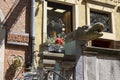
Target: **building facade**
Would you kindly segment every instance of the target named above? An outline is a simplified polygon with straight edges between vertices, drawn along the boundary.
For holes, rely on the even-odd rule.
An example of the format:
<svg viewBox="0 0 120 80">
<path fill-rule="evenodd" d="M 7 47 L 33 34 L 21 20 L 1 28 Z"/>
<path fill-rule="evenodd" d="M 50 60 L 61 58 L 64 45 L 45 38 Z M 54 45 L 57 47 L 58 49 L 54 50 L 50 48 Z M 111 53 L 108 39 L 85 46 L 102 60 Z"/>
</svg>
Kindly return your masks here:
<svg viewBox="0 0 120 80">
<path fill-rule="evenodd" d="M 30 60 L 29 41 L 29 34 L 30 18 L 30 0 L 9 0 L 11 1 L 5 0 L 1 0 L 0 3 L 0 17 L 2 26 L 1 31 L 5 30 L 3 31 L 5 32 L 1 32 L 1 36 L 5 36 L 0 39 L 2 39 L 2 43 L 1 44 L 3 47 L 0 48 L 1 55 L 1 59 L 0 68 L 1 73 L 2 73 L 0 77 L 1 80 L 12 80 L 16 78 L 16 79 L 20 77 L 22 72 L 24 72 L 23 66 L 27 66 L 26 63 L 27 61 L 28 65 Z M 21 69 L 17 69 L 17 65 L 16 68 L 14 64 L 14 59 L 16 59 L 17 61 L 18 56 L 21 60 L 20 64 L 22 67 Z M 22 66 L 21 64 L 22 61 Z"/>
<path fill-rule="evenodd" d="M 32 58 L 33 58 L 32 54 L 34 53 L 35 57 L 34 58 L 34 65 L 35 69 L 43 68 L 44 64 L 40 64 L 44 62 L 41 60 L 41 56 L 37 55 L 39 54 L 44 50 L 44 46 L 42 46 L 46 41 L 47 38 L 54 38 L 62 36 L 84 25 L 92 25 L 97 22 L 102 22 L 105 26 L 105 28 L 103 32 L 104 34 L 103 36 L 97 39 L 92 41 L 88 41 L 88 46 L 93 47 L 98 47 L 114 49 L 119 49 L 120 47 L 120 32 L 119 34 L 120 29 L 119 28 L 120 24 L 119 20 L 120 16 L 120 1 L 118 0 L 37 0 L 33 1 L 33 5 L 31 5 L 32 1 L 33 0 L 1 0 L 0 3 L 0 14 L 1 26 L 2 24 L 0 31 L 0 43 L 1 47 L 0 48 L 1 55 L 0 62 L 0 71 L 2 72 L 1 79 L 10 80 L 14 78 L 18 78 L 21 76 L 22 72 L 25 72 L 25 69 L 32 65 Z M 19 59 L 22 66 L 23 67 L 17 66 L 21 68 L 17 70 L 13 70 L 12 64 L 13 66 L 15 59 Z M 33 21 L 32 18 L 31 17 L 32 11 L 33 8 L 33 14 L 34 16 Z M 45 65 L 47 65 L 44 67 L 50 66 L 46 60 L 44 61 L 46 61 Z M 30 36 L 32 32 L 35 36 Z M 34 49 L 31 49 L 31 45 L 33 45 Z M 32 20 L 34 24 L 30 24 Z M 31 25 L 35 25 L 33 26 L 35 27 L 31 28 Z M 14 66 L 15 69 L 17 67 L 15 66 Z M 31 40 L 33 40 L 33 44 L 32 42 Z M 33 29 L 33 33 L 32 31 L 32 30 L 30 30 Z M 54 60 L 53 63 L 55 63 Z"/>
<path fill-rule="evenodd" d="M 109 75 L 110 72 L 113 67 L 107 68 L 104 67 L 107 65 L 103 65 L 101 64 L 106 64 L 112 66 L 112 64 L 115 64 L 119 66 L 120 65 L 116 63 L 119 62 L 119 58 L 116 57 L 112 58 L 112 55 L 111 57 L 110 56 L 109 53 L 119 53 L 120 44 L 119 39 L 120 41 L 119 32 L 119 19 L 120 15 L 119 10 L 120 1 L 118 0 L 46 0 L 41 0 L 40 4 L 39 1 L 35 3 L 35 10 L 37 13 L 35 17 L 35 36 L 38 35 L 42 37 L 35 39 L 35 43 L 44 43 L 46 42 L 46 38 L 51 38 L 55 37 L 55 38 L 60 36 L 64 34 L 62 33 L 66 34 L 84 25 L 92 25 L 97 22 L 102 22 L 105 26 L 105 28 L 103 32 L 103 36 L 97 39 L 92 41 L 88 41 L 88 46 L 91 47 L 99 47 L 98 50 L 98 52 L 92 52 L 92 55 L 88 54 L 83 56 L 84 59 L 82 64 L 85 64 L 83 70 L 83 75 L 84 75 L 83 79 L 86 80 L 103 80 L 107 79 L 109 80 L 110 76 Z M 63 69 L 63 73 L 62 74 L 67 77 L 70 77 L 66 79 L 74 79 L 69 76 L 72 75 L 71 71 L 73 70 L 73 65 L 75 65 L 73 57 L 68 57 L 60 58 L 63 56 L 61 55 L 55 57 L 55 54 L 49 53 L 48 54 L 43 52 L 44 58 L 42 61 L 39 62 L 44 63 L 40 65 L 40 66 L 48 68 L 49 67 L 54 67 L 57 62 L 61 64 L 61 66 L 62 67 L 57 67 L 58 71 L 61 68 L 62 71 Z M 35 46 L 35 50 L 39 50 L 39 44 L 38 44 L 36 45 Z M 100 55 L 105 54 L 106 52 L 109 56 L 104 56 L 102 55 L 102 59 Z M 114 73 L 113 72 L 114 76 L 118 76 L 119 72 L 118 73 Z M 99 75 L 102 74 L 109 76 L 107 77 L 102 76 L 104 75 Z M 114 70 L 115 72 L 116 67 L 114 65 Z M 92 50 L 91 48 L 89 52 L 91 53 Z M 114 50 L 107 50 L 109 49 L 116 49 Z M 100 53 L 101 54 L 96 54 L 96 53 Z M 100 70 L 103 69 L 103 72 Z M 41 48 L 40 51 L 41 52 L 42 52 Z M 114 60 L 112 59 L 115 59 L 115 63 Z M 38 32 L 42 31 L 41 32 L 41 33 Z M 108 58 L 106 57 L 110 57 L 110 58 Z M 89 71 L 90 69 L 91 73 Z M 66 75 L 69 74 L 71 74 L 70 75 Z M 118 79 L 118 77 L 115 78 Z"/>
</svg>

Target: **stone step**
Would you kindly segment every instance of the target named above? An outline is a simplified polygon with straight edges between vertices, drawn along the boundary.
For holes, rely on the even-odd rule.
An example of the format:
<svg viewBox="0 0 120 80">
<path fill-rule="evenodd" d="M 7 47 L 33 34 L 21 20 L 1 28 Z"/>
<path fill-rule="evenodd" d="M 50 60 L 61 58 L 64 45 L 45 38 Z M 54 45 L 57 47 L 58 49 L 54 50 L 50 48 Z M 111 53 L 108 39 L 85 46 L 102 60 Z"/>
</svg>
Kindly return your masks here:
<svg viewBox="0 0 120 80">
<path fill-rule="evenodd" d="M 56 60 L 44 59 L 43 60 L 43 64 L 53 64 L 53 66 L 56 62 Z"/>
</svg>

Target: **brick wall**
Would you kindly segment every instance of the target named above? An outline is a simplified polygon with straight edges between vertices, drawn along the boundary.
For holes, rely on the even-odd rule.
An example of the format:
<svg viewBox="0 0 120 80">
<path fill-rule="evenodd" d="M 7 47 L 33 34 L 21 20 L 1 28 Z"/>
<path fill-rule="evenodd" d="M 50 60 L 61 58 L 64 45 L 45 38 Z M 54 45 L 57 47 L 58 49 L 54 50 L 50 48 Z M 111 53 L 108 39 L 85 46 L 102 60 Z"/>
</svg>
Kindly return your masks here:
<svg viewBox="0 0 120 80">
<path fill-rule="evenodd" d="M 3 12 L 5 16 L 4 23 L 5 23 L 4 25 L 7 33 L 6 34 L 7 37 L 8 33 L 14 32 L 12 33 L 28 34 L 29 36 L 30 16 L 30 0 L 0 0 L 0 8 Z M 6 36 L 5 52 L 4 65 L 4 70 L 5 80 L 12 80 L 14 76 L 15 77 L 17 74 L 18 73 L 13 74 L 15 73 L 11 73 L 10 66 L 8 63 L 8 59 L 9 61 L 8 57 L 11 55 L 15 55 L 18 56 L 16 55 L 22 56 L 26 64 L 29 63 L 30 59 L 29 48 L 29 46 L 20 45 L 12 44 L 7 44 L 7 40 L 8 40 Z M 25 41 L 20 41 L 23 42 Z"/>
<path fill-rule="evenodd" d="M 30 11 L 30 0 L 0 0 L 0 7 L 4 13 L 5 17 L 5 26 L 7 30 L 7 32 L 11 31 L 16 32 L 22 33 L 20 32 L 24 33 L 29 32 L 29 24 L 30 16 L 29 18 L 30 14 L 29 15 Z"/>
<path fill-rule="evenodd" d="M 30 54 L 28 52 L 28 47 L 16 45 L 17 46 L 11 45 L 6 45 L 5 56 L 4 64 L 4 68 L 5 72 L 4 70 L 5 80 L 12 80 L 16 75 L 17 77 L 17 74 L 23 69 L 18 70 L 14 73 L 11 71 L 14 71 L 10 68 L 11 64 L 8 64 L 11 63 L 12 56 L 10 55 L 21 56 L 22 57 L 25 63 L 24 63 L 23 67 L 27 66 L 25 64 L 29 63 L 29 61 L 28 61 L 30 57 Z M 20 72 L 19 77 L 21 74 Z M 11 62 L 9 62 L 9 61 L 10 61 Z M 15 73 L 16 73 L 16 74 L 15 75 Z"/>
</svg>

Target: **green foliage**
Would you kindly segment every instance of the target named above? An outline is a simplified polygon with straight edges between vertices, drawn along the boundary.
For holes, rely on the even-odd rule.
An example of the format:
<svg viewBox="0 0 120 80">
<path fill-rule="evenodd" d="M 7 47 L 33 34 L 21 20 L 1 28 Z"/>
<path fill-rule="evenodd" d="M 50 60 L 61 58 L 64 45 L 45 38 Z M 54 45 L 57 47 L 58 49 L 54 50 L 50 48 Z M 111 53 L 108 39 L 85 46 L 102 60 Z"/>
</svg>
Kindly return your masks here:
<svg viewBox="0 0 120 80">
<path fill-rule="evenodd" d="M 45 44 L 46 42 L 46 46 L 47 45 L 55 43 L 55 38 L 48 37 L 46 40 Z"/>
<path fill-rule="evenodd" d="M 17 58 L 13 61 L 13 65 L 15 68 L 23 66 L 22 65 L 22 61 L 18 58 Z"/>
</svg>

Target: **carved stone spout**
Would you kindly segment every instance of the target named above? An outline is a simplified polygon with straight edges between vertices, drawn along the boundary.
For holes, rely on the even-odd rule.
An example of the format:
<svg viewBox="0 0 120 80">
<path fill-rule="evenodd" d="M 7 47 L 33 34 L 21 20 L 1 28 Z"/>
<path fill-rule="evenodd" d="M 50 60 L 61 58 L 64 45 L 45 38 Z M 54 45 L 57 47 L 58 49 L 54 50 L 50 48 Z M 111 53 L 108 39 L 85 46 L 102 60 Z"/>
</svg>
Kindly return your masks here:
<svg viewBox="0 0 120 80">
<path fill-rule="evenodd" d="M 88 40 L 93 40 L 98 38 L 102 36 L 103 34 L 102 32 L 104 28 L 104 25 L 102 23 L 98 22 L 99 23 L 96 23 L 92 26 L 85 25 L 85 26 L 80 27 L 76 30 L 68 34 L 65 39 L 65 47 L 64 45 L 65 50 L 65 54 L 68 55 L 75 55 L 76 57 L 76 59 L 75 71 L 74 76 L 75 74 L 74 79 L 75 78 L 74 80 L 84 80 L 84 76 L 83 69 L 84 71 L 83 64 L 83 53 L 82 46 L 85 45 Z"/>
<path fill-rule="evenodd" d="M 68 34 L 67 35 L 65 39 L 66 43 L 67 42 L 75 40 L 81 40 L 79 41 L 84 40 L 88 40 L 86 41 L 91 40 L 97 39 L 97 38 L 102 36 L 104 34 L 102 32 L 104 28 L 104 25 L 102 23 L 98 22 L 99 23 L 96 23 L 92 26 L 84 25 L 86 26 L 78 27 L 78 29 Z"/>
</svg>

